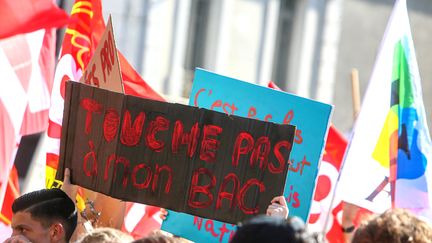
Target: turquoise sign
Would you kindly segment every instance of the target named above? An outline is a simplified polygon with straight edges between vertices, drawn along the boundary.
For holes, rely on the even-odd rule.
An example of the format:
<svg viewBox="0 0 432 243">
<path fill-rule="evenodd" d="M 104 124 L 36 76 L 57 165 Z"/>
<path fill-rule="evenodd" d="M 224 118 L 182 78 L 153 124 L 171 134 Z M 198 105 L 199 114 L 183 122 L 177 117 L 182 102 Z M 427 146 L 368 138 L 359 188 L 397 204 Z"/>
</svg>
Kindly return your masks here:
<svg viewBox="0 0 432 243">
<path fill-rule="evenodd" d="M 290 166 L 284 192 L 291 216 L 297 216 L 307 222 L 309 212 L 312 201 L 319 164 L 323 153 L 333 107 L 327 104 L 304 98 L 291 94 L 216 74 L 202 69 L 196 69 L 193 85 L 189 101 L 190 105 L 217 111 L 228 114 L 278 123 L 291 124 L 297 127 L 289 162 Z M 235 225 L 225 223 L 210 219 L 205 219 L 190 215 L 170 211 L 167 219 L 162 224 L 161 229 L 196 242 L 227 242 L 235 231 Z"/>
</svg>

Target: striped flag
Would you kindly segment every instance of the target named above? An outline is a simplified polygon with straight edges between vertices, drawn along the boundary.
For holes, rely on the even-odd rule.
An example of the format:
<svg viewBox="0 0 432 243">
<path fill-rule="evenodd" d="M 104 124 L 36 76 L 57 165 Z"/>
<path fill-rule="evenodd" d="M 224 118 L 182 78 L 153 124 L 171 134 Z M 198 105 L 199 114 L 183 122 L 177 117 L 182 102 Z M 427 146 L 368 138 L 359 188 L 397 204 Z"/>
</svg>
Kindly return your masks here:
<svg viewBox="0 0 432 243">
<path fill-rule="evenodd" d="M 160 216 L 160 208 L 158 207 L 136 203 L 128 202 L 126 206 L 126 216 L 122 228 L 122 230 L 129 233 L 136 239 L 142 238 L 150 233 L 156 229 L 161 229 L 162 220 Z"/>
<path fill-rule="evenodd" d="M 44 131 L 47 127 L 48 110 L 49 106 L 49 94 L 52 84 L 54 65 L 55 41 L 55 34 L 53 30 L 40 30 L 28 34 L 18 35 L 0 40 L 0 64 L 3 82 L 0 82 L 0 137 L 2 140 L 0 148 L 0 204 L 1 206 L 6 189 L 6 182 L 14 160 L 21 136 Z"/>
<path fill-rule="evenodd" d="M 45 21 L 36 21 L 26 26 L 18 26 L 26 23 L 21 20 L 28 18 L 26 10 L 19 13 L 21 19 L 19 23 L 5 18 L 13 13 L 11 11 L 4 15 L 2 11 L 7 11 L 21 4 L 29 4 L 24 1 L 18 2 L 7 1 L 7 6 L 2 5 L 1 14 L 1 25 L 8 24 L 7 28 L 1 28 L 0 35 L 3 37 L 32 30 L 41 29 L 30 33 L 14 35 L 0 40 L 0 67 L 2 71 L 2 82 L 0 82 L 0 136 L 1 140 L 0 147 L 0 241 L 5 240 L 1 237 L 10 235 L 10 221 L 12 216 L 11 203 L 19 195 L 18 182 L 18 176 L 15 170 L 11 170 L 19 144 L 21 136 L 41 132 L 47 129 L 48 111 L 50 103 L 49 98 L 54 75 L 55 35 L 54 29 L 45 29 L 49 27 L 59 26 L 69 19 L 67 14 L 49 4 L 49 8 L 44 8 Z M 58 18 L 57 21 L 46 24 L 51 18 Z"/>
<path fill-rule="evenodd" d="M 377 213 L 382 212 L 391 207 L 397 207 L 406 208 L 432 219 L 430 212 L 432 194 L 430 190 L 432 175 L 431 167 L 432 161 L 431 141 L 427 125 L 422 98 L 421 83 L 411 33 L 407 11 L 406 0 L 397 0 L 392 13 L 383 39 L 363 102 L 362 108 L 356 122 L 345 161 L 339 187 L 342 198 L 346 201 Z"/>
</svg>

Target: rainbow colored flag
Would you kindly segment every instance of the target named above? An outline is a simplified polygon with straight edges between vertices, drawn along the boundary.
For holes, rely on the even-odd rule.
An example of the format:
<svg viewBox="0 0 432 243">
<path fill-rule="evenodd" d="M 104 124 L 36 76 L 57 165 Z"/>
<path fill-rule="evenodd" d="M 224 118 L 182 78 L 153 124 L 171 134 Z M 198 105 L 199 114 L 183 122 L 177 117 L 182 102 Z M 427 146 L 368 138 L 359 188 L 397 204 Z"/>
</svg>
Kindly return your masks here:
<svg viewBox="0 0 432 243">
<path fill-rule="evenodd" d="M 416 209 L 426 208 L 430 207 L 430 198 L 428 176 L 432 175 L 430 169 L 428 171 L 428 162 L 430 167 L 432 156 L 431 145 L 431 141 L 426 121 L 426 117 L 421 95 L 421 89 L 417 66 L 411 66 L 410 63 L 413 54 L 412 41 L 410 37 L 405 37 L 395 45 L 394 56 L 392 91 L 392 105 L 391 110 L 398 118 L 397 160 L 395 172 L 390 178 L 395 177 L 395 184 L 393 202 L 395 207 L 411 208 Z M 413 72 L 417 72 L 417 77 Z"/>
<path fill-rule="evenodd" d="M 423 103 L 420 78 L 410 28 L 406 4 L 406 0 L 397 0 L 390 18 L 375 64 L 366 94 L 363 101 L 362 108 L 356 122 L 345 159 L 338 190 L 343 200 L 375 212 L 379 213 L 391 207 L 406 208 L 432 219 L 430 212 L 432 195 L 430 192 L 432 175 L 431 167 L 432 161 L 432 144 L 426 121 L 426 117 Z"/>
</svg>

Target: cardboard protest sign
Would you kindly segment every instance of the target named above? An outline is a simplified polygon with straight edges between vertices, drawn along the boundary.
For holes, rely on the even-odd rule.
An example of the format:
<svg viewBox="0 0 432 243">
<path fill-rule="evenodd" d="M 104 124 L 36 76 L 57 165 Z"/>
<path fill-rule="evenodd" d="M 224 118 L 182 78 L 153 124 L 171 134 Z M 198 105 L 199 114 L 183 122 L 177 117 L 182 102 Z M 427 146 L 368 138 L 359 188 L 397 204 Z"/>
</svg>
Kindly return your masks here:
<svg viewBox="0 0 432 243">
<path fill-rule="evenodd" d="M 307 222 L 318 171 L 318 166 L 323 152 L 333 106 L 293 95 L 213 73 L 202 69 L 196 69 L 192 90 L 190 95 L 189 104 L 197 107 L 201 107 L 222 112 L 228 114 L 252 118 L 284 124 L 295 124 L 297 128 L 295 135 L 293 148 L 290 159 L 289 177 L 287 179 L 284 194 L 289 207 L 291 216 L 298 216 Z M 227 242 L 236 229 L 233 225 L 174 212 L 169 212 L 167 220 L 163 222 L 162 229 L 172 233 L 197 242 Z"/>
<path fill-rule="evenodd" d="M 111 18 L 110 16 L 104 32 L 95 51 L 82 76 L 80 82 L 97 87 L 116 92 L 120 93 L 124 93 L 122 78 L 120 69 L 120 65 L 118 57 L 117 48 L 115 44 L 114 33 Z"/>
<path fill-rule="evenodd" d="M 267 206 L 272 198 L 283 193 L 287 175 L 289 158 L 296 128 L 291 125 L 283 125 L 228 115 L 218 112 L 190 106 L 155 101 L 121 94 L 73 82 L 67 82 L 60 152 L 60 161 L 56 179 L 62 179 L 64 168 L 71 168 L 71 183 L 123 200 L 144 203 L 226 222 L 235 223 L 259 213 L 265 213 Z"/>
</svg>

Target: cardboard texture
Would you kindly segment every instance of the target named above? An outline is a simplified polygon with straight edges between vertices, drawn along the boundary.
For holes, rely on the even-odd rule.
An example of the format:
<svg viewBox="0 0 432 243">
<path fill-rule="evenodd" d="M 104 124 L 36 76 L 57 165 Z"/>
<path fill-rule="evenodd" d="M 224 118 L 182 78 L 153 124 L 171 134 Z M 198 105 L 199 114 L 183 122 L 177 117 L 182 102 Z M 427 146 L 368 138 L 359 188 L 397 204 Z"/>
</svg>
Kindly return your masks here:
<svg viewBox="0 0 432 243">
<path fill-rule="evenodd" d="M 87 84 L 96 87 L 120 93 L 124 93 L 122 78 L 120 69 L 120 65 L 118 57 L 117 48 L 115 42 L 114 33 L 112 23 L 111 16 L 110 16 L 104 32 L 93 55 L 84 72 L 79 82 Z"/>
<path fill-rule="evenodd" d="M 64 168 L 71 168 L 71 183 L 120 199 L 154 205 L 177 211 L 231 223 L 237 223 L 259 213 L 264 213 L 272 198 L 283 193 L 288 169 L 288 162 L 296 128 L 291 125 L 282 125 L 234 116 L 195 107 L 155 101 L 121 94 L 73 82 L 67 82 L 59 167 L 57 173 L 57 179 L 62 179 Z"/>
</svg>

